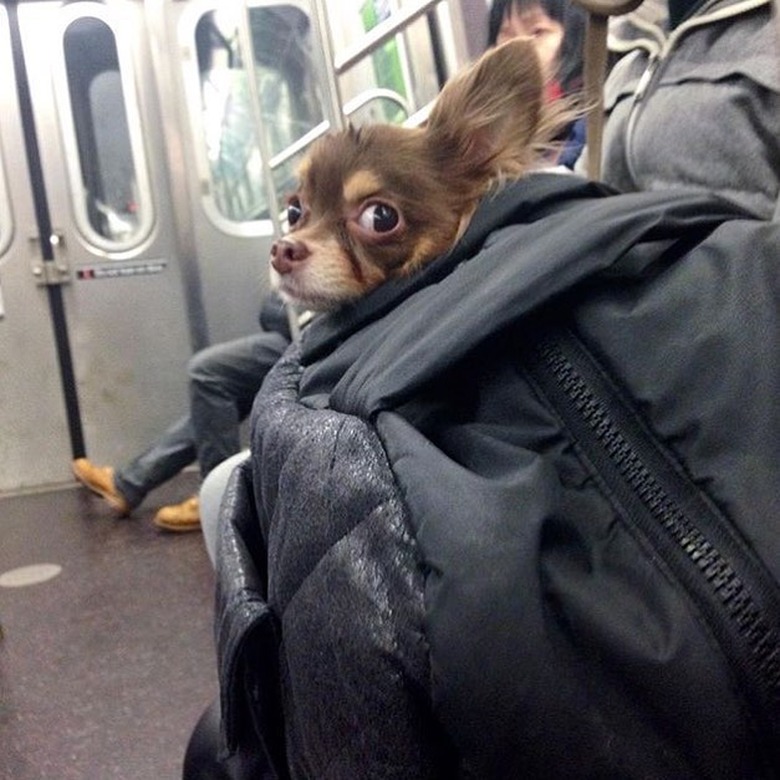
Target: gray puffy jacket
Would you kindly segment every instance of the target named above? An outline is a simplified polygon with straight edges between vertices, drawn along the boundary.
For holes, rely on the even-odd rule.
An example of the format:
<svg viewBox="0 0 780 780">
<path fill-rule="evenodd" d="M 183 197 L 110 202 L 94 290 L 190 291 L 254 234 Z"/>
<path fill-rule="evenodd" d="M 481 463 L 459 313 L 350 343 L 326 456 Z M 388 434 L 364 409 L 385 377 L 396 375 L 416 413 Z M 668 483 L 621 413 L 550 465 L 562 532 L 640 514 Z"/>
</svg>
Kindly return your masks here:
<svg viewBox="0 0 780 780">
<path fill-rule="evenodd" d="M 769 0 L 711 0 L 670 33 L 661 22 L 637 15 L 630 33 L 614 27 L 611 46 L 625 52 L 611 72 L 605 87 L 606 121 L 604 131 L 602 178 L 609 184 L 625 192 L 663 190 L 693 187 L 715 191 L 731 198 L 765 219 L 772 215 L 780 190 L 780 43 Z M 584 172 L 584 153 L 577 162 Z"/>
</svg>

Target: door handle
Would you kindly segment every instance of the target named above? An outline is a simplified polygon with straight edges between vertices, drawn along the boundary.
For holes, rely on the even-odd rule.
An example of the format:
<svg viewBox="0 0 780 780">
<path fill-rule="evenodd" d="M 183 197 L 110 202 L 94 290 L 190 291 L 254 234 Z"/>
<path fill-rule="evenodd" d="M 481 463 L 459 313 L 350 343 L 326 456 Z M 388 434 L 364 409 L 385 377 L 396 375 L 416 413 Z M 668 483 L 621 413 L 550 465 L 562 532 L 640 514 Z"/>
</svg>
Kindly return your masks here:
<svg viewBox="0 0 780 780">
<path fill-rule="evenodd" d="M 59 231 L 54 231 L 49 238 L 49 242 L 55 260 L 43 260 L 33 263 L 32 272 L 38 286 L 58 286 L 70 283 L 70 270 L 63 252 L 64 244 L 63 234 Z M 37 246 L 39 242 L 39 236 L 31 236 L 30 241 L 33 246 Z"/>
</svg>

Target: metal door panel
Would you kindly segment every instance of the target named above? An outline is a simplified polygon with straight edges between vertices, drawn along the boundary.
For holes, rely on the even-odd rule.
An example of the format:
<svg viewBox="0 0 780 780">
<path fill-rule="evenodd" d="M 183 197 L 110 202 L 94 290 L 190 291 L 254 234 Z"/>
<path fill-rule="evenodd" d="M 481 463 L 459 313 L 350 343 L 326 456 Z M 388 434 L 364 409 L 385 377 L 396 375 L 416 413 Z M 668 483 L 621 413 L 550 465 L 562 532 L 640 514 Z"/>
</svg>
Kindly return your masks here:
<svg viewBox="0 0 780 780">
<path fill-rule="evenodd" d="M 155 48 L 165 126 L 178 128 L 177 138 L 168 140 L 181 145 L 180 152 L 189 163 L 181 173 L 185 180 L 187 197 L 186 214 L 180 214 L 180 221 L 190 221 L 191 239 L 197 248 L 197 275 L 205 325 L 204 337 L 212 344 L 257 331 L 260 302 L 270 288 L 268 261 L 273 230 L 270 220 L 231 223 L 218 217 L 209 205 L 209 181 L 205 168 L 202 125 L 195 108 L 199 103 L 197 54 L 194 31 L 198 19 L 213 8 L 240 11 L 242 2 L 216 3 L 212 0 L 197 0 L 185 3 L 171 3 L 164 0 L 151 0 L 147 5 L 149 27 L 156 37 Z"/>
<path fill-rule="evenodd" d="M 22 133 L 13 78 L 0 78 L 0 109 L 3 119 L 0 129 L 0 165 L 5 171 L 4 181 L 9 209 L 3 218 L 11 220 L 9 235 L 11 239 L 0 256 L 0 285 L 3 301 L 3 315 L 0 319 L 0 487 L 24 487 L 66 479 L 70 447 L 46 290 L 34 284 L 30 265 L 37 247 L 29 240 L 36 235 L 35 216 L 29 188 Z M 8 24 L 5 9 L 0 6 L 0 73 L 13 74 Z"/>
<path fill-rule="evenodd" d="M 143 25 L 142 7 L 133 2 L 111 7 L 123 16 L 117 27 L 131 42 L 154 209 L 153 229 L 145 242 L 131 250 L 113 254 L 93 245 L 76 225 L 62 129 L 62 102 L 57 100 L 58 77 L 56 47 L 61 46 L 61 3 L 35 3 L 19 4 L 18 15 L 52 227 L 57 237 L 55 262 L 68 268 L 68 282 L 62 290 L 87 454 L 98 462 L 120 463 L 134 455 L 188 407 L 185 366 L 192 349 L 184 287 L 176 250 L 153 79 Z M 62 421 L 62 401 L 48 399 L 37 386 L 25 391 L 26 378 L 16 359 L 8 385 L 16 395 L 26 396 L 35 409 L 44 403 L 58 423 L 46 434 L 49 447 L 44 462 L 33 463 L 30 446 L 21 441 L 21 432 L 3 438 L 11 466 L 4 467 L 0 490 L 68 480 L 72 453 Z M 40 257 L 22 256 L 31 252 L 27 236 L 36 234 L 35 221 L 27 220 L 23 234 L 15 238 L 5 265 L 15 268 L 13 285 L 2 282 L 7 316 L 2 325 L 8 325 L 17 298 L 34 301 L 41 320 L 24 324 L 25 342 L 14 345 L 9 357 L 25 353 L 28 341 L 40 342 L 45 332 L 49 345 L 36 363 L 46 379 L 44 390 L 52 390 L 59 381 L 51 344 L 51 324 L 46 321 L 45 288 L 37 287 L 30 266 L 40 265 Z M 19 170 L 14 173 L 14 202 L 30 202 L 29 179 Z M 14 161 L 24 159 L 18 130 L 7 153 Z"/>
</svg>

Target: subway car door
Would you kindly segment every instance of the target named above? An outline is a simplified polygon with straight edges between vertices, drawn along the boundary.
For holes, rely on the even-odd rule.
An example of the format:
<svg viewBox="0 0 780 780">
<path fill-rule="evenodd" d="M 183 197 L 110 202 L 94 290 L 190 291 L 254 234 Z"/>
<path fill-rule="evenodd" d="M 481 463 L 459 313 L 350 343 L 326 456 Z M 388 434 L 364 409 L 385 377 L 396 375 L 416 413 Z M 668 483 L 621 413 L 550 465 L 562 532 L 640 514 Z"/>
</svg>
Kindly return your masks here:
<svg viewBox="0 0 780 780">
<path fill-rule="evenodd" d="M 120 463 L 148 444 L 157 432 L 187 408 L 185 364 L 191 352 L 191 334 L 181 261 L 177 256 L 161 126 L 141 3 L 19 2 L 0 6 L 0 226 L 0 492 L 69 481 L 71 458 L 87 454 L 98 462 Z"/>
<path fill-rule="evenodd" d="M 171 125 L 181 128 L 182 153 L 190 163 L 184 172 L 190 197 L 191 239 L 197 247 L 198 277 L 208 340 L 213 343 L 242 336 L 256 329 L 260 302 L 269 289 L 269 254 L 274 232 L 273 209 L 294 186 L 294 165 L 311 137 L 326 130 L 317 82 L 319 75 L 311 60 L 320 51 L 312 30 L 310 4 L 302 0 L 292 2 L 203 0 L 175 3 L 153 0 L 147 5 L 150 27 L 160 39 L 156 48 L 171 59 L 169 68 L 159 68 L 164 110 Z"/>
</svg>

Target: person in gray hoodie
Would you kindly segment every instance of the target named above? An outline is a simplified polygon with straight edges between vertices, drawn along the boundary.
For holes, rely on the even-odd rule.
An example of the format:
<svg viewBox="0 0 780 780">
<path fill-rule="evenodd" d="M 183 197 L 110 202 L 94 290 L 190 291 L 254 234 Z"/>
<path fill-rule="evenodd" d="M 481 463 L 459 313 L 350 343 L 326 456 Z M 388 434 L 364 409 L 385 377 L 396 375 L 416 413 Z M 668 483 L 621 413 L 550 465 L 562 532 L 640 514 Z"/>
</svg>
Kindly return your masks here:
<svg viewBox="0 0 780 780">
<path fill-rule="evenodd" d="M 613 19 L 610 29 L 609 45 L 611 52 L 623 54 L 611 70 L 605 86 L 605 120 L 601 179 L 622 191 L 653 191 L 693 187 L 715 191 L 766 219 L 772 217 L 780 188 L 780 50 L 778 26 L 772 16 L 770 0 L 671 0 L 667 3 L 644 3 L 635 13 Z M 583 153 L 576 169 L 583 174 L 586 157 Z"/>
</svg>

